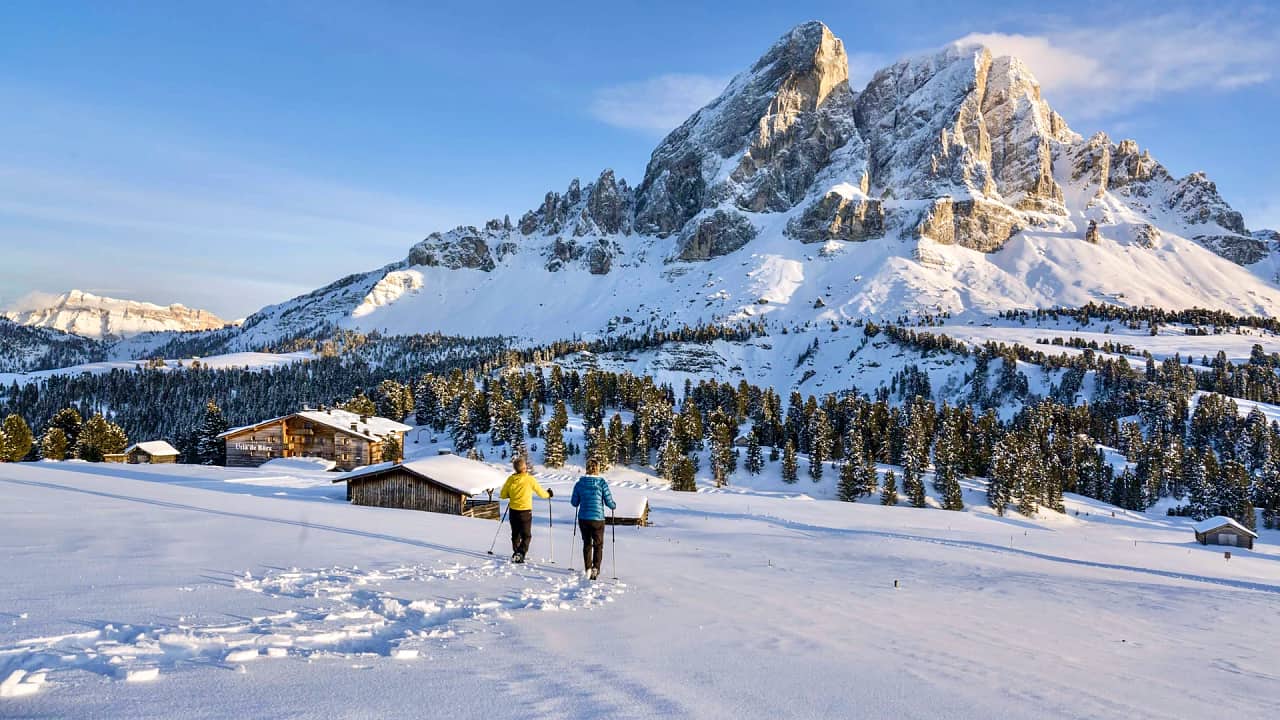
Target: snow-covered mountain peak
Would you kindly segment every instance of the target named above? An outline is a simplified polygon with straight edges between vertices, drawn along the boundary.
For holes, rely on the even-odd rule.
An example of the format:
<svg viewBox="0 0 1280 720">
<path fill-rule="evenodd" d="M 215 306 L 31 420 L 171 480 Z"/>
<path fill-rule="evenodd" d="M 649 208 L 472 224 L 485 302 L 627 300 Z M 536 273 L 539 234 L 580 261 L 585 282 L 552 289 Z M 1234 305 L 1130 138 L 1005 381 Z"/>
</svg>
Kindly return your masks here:
<svg viewBox="0 0 1280 720">
<path fill-rule="evenodd" d="M 660 141 L 635 187 L 606 170 L 591 181 L 574 180 L 527 212 L 428 235 L 400 260 L 250 316 L 238 341 L 240 347 L 334 326 L 399 331 L 492 332 L 553 339 L 626 327 L 625 319 L 661 324 L 729 321 L 764 316 L 787 324 L 941 310 L 955 313 L 1104 302 L 1177 308 L 1200 306 L 1251 314 L 1280 312 L 1276 238 L 1253 233 L 1203 173 L 1176 179 L 1138 142 L 1076 133 L 1043 96 L 1032 66 L 979 45 L 952 45 L 884 67 L 862 89 L 849 87 L 846 47 L 824 24 L 812 21 L 786 32 L 716 97 Z"/>
<path fill-rule="evenodd" d="M 105 297 L 75 289 L 51 298 L 29 297 L 4 313 L 4 317 L 20 324 L 54 329 L 84 337 L 99 339 L 116 339 L 153 331 L 182 331 L 215 329 L 228 325 L 226 321 L 207 311 L 189 308 L 181 304 L 162 306 L 151 303 Z"/>
</svg>

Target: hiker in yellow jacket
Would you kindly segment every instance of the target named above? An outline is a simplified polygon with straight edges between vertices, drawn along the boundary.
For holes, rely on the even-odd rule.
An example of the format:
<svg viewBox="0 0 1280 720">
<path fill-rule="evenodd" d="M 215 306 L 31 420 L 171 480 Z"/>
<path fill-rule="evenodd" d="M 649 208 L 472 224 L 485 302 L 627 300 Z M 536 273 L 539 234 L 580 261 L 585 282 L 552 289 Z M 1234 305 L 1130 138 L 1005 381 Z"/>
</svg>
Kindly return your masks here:
<svg viewBox="0 0 1280 720">
<path fill-rule="evenodd" d="M 533 494 L 545 499 L 555 496 L 553 491 L 543 488 L 533 476 L 527 472 L 527 463 L 523 457 L 516 457 L 513 462 L 515 473 L 509 476 L 500 491 L 500 499 L 509 499 L 508 514 L 510 522 L 513 553 L 512 563 L 523 563 L 528 551 L 532 535 L 532 522 Z"/>
</svg>

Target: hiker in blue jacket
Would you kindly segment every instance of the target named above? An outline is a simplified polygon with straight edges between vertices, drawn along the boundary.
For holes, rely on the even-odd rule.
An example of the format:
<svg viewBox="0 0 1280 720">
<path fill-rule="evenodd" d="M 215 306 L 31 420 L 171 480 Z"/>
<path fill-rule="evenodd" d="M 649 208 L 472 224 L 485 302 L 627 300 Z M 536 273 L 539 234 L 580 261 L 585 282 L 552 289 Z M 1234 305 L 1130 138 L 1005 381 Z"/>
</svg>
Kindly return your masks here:
<svg viewBox="0 0 1280 720">
<path fill-rule="evenodd" d="M 579 478 L 573 489 L 571 503 L 577 510 L 578 520 L 583 539 L 583 552 L 584 566 L 588 579 L 593 580 L 598 578 L 603 556 L 603 549 L 605 526 L 604 508 L 615 509 L 616 505 L 605 479 L 597 473 L 600 469 L 597 461 L 592 460 L 587 462 L 587 474 Z"/>
</svg>

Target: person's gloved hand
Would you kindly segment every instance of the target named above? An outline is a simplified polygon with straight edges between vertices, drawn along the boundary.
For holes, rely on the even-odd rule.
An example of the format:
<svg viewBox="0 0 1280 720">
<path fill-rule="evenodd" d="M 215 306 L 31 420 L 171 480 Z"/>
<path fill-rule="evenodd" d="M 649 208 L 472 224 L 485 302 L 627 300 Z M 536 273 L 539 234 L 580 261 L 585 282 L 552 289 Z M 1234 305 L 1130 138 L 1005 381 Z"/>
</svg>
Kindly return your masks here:
<svg viewBox="0 0 1280 720">
<path fill-rule="evenodd" d="M 549 499 L 554 497 L 554 490 L 549 488 L 548 487 L 547 493 L 548 491 L 548 497 Z"/>
</svg>

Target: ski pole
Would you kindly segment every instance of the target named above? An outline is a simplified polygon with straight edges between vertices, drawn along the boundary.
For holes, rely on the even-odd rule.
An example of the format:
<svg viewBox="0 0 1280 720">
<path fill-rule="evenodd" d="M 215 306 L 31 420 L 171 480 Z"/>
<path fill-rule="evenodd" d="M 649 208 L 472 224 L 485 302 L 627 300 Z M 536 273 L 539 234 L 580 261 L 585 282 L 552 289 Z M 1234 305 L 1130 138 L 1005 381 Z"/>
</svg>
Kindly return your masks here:
<svg viewBox="0 0 1280 720">
<path fill-rule="evenodd" d="M 571 536 L 571 542 L 569 568 L 572 571 L 574 549 L 576 541 L 576 531 L 578 523 L 578 509 L 575 508 L 575 519 L 573 525 L 573 530 Z"/>
<path fill-rule="evenodd" d="M 552 506 L 551 499 L 548 497 L 548 509 L 549 531 L 549 543 L 550 563 L 555 565 L 554 554 L 554 538 L 553 525 Z"/>
<path fill-rule="evenodd" d="M 617 525 L 616 518 L 616 509 L 611 509 L 611 516 L 613 520 L 611 531 L 611 545 L 612 559 L 611 563 L 613 571 L 613 580 L 617 581 L 616 556 L 616 529 Z"/>
<path fill-rule="evenodd" d="M 490 548 L 488 551 L 488 555 L 494 555 L 493 549 L 496 545 L 497 540 L 506 516 L 507 510 L 510 507 L 506 508 L 503 512 L 500 519 L 500 523 L 496 531 Z"/>
</svg>

